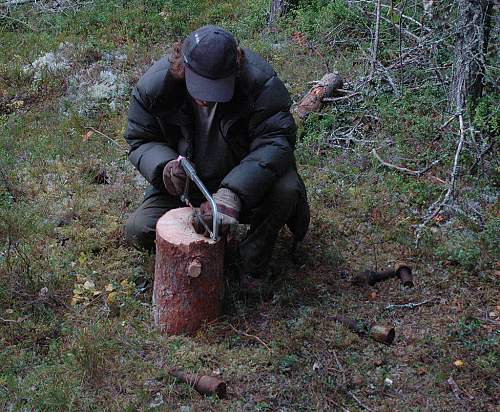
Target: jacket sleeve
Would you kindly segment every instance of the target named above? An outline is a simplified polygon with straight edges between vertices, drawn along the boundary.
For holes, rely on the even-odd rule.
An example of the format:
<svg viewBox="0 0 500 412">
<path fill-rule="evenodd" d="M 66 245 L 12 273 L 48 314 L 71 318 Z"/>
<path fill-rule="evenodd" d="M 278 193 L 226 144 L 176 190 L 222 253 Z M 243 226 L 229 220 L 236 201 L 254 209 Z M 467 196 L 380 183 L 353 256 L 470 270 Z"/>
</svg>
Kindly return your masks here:
<svg viewBox="0 0 500 412">
<path fill-rule="evenodd" d="M 125 138 L 130 147 L 129 156 L 129 160 L 144 177 L 147 181 L 160 190 L 165 191 L 162 178 L 163 168 L 168 161 L 175 159 L 178 155 L 175 150 L 166 143 L 163 138 L 159 123 L 147 108 L 147 97 L 142 95 L 137 87 L 133 91 L 130 103 L 128 117 L 128 125 L 125 134 Z"/>
<path fill-rule="evenodd" d="M 256 99 L 249 123 L 249 133 L 250 143 L 249 152 L 237 166 L 223 179 L 221 186 L 229 189 L 238 194 L 243 204 L 247 208 L 252 209 L 258 206 L 279 177 L 294 166 L 295 162 L 291 142 L 295 141 L 296 126 L 293 118 L 289 110 L 291 103 L 289 94 L 282 82 L 275 75 L 267 80 Z"/>
</svg>

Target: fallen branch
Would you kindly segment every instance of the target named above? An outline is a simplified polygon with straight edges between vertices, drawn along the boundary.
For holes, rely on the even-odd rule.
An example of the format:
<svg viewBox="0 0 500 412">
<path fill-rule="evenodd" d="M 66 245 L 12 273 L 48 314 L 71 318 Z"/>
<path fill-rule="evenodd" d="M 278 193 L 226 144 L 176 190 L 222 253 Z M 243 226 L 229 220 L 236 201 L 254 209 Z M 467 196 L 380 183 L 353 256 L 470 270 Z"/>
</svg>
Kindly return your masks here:
<svg viewBox="0 0 500 412">
<path fill-rule="evenodd" d="M 373 149 L 372 152 L 373 155 L 383 166 L 400 171 L 406 174 L 415 176 L 419 177 L 427 172 L 434 166 L 439 163 L 443 159 L 438 159 L 434 161 L 424 168 L 420 170 L 414 170 L 392 164 L 385 161 L 379 156 L 375 149 Z"/>
<path fill-rule="evenodd" d="M 0 317 L 0 321 L 7 323 L 21 323 L 29 318 L 32 315 L 28 315 L 23 317 L 22 317 L 15 320 L 11 319 L 5 319 Z"/>
<path fill-rule="evenodd" d="M 404 14 L 400 10 L 393 6 L 382 4 L 381 7 L 392 9 L 394 13 L 395 12 L 401 17 L 415 24 L 420 28 L 425 31 L 429 33 L 433 31 L 428 27 L 425 26 L 421 23 L 410 16 L 408 16 Z M 356 2 L 371 3 L 371 1 L 365 0 L 359 0 Z"/>
<path fill-rule="evenodd" d="M 0 4 L 0 8 L 7 8 L 13 6 L 21 5 L 25 4 L 32 3 L 36 2 L 36 0 L 11 0 L 9 1 L 1 2 Z"/>
<path fill-rule="evenodd" d="M 271 348 L 259 337 L 255 335 L 249 334 L 245 332 L 238 329 L 231 324 L 228 325 L 236 332 L 244 336 L 249 338 L 254 339 L 264 346 L 271 354 L 273 352 Z"/>
<path fill-rule="evenodd" d="M 416 243 L 417 247 L 423 230 L 426 226 L 442 209 L 446 205 L 447 205 L 454 192 L 455 183 L 457 178 L 459 161 L 465 138 L 465 130 L 463 116 L 460 112 L 458 116 L 460 131 L 460 137 L 455 154 L 454 161 L 450 177 L 450 182 L 447 190 L 442 200 L 439 199 L 430 206 L 426 215 L 422 223 L 417 226 L 415 231 L 416 235 Z"/>
<path fill-rule="evenodd" d="M 26 27 L 32 31 L 37 32 L 38 32 L 38 30 L 29 24 L 21 20 L 7 15 L 2 13 L 1 15 L 0 13 L 0 19 L 8 19 L 20 24 Z M 0 8 L 1 10 L 1 6 Z"/>
<path fill-rule="evenodd" d="M 303 119 L 310 113 L 319 111 L 322 107 L 324 98 L 332 96 L 337 89 L 342 88 L 343 84 L 342 79 L 338 73 L 326 73 L 319 82 L 315 82 L 314 86 L 309 91 L 302 99 L 296 107 L 296 111 L 300 118 Z"/>
<path fill-rule="evenodd" d="M 391 20 L 382 16 L 381 15 L 381 19 L 394 25 L 394 27 L 413 39 L 417 41 L 420 41 L 421 39 L 420 37 L 411 32 L 407 30 L 402 28 L 399 24 L 395 23 Z"/>
<path fill-rule="evenodd" d="M 427 300 L 417 303 L 412 303 L 412 302 L 404 304 L 390 304 L 384 308 L 386 309 L 384 310 L 391 310 L 401 308 L 407 308 L 411 309 L 424 305 L 428 303 L 435 302 L 436 298 L 432 298 L 432 299 Z"/>
<path fill-rule="evenodd" d="M 361 94 L 362 93 L 356 92 L 354 93 L 352 93 L 349 95 L 333 98 L 329 97 L 323 98 L 322 102 L 333 102 L 347 99 Z"/>
</svg>

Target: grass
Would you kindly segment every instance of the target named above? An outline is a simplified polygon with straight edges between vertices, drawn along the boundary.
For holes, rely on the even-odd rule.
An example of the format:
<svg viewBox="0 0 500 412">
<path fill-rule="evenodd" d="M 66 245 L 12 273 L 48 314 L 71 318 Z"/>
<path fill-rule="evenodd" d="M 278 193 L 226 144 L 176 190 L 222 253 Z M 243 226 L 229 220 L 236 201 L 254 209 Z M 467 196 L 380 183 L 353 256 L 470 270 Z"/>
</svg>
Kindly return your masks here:
<svg viewBox="0 0 500 412">
<path fill-rule="evenodd" d="M 312 213 L 310 233 L 299 249 L 297 264 L 288 259 L 291 238 L 284 231 L 276 248 L 273 266 L 281 280 L 271 301 L 246 301 L 232 287 L 226 295 L 224 317 L 190 337 L 162 337 L 151 325 L 150 307 L 154 257 L 135 250 L 124 243 L 123 224 L 141 200 L 144 185 L 127 159 L 123 133 L 126 125 L 128 92 L 151 62 L 161 56 L 172 42 L 203 23 L 220 23 L 237 35 L 242 45 L 253 48 L 271 62 L 297 102 L 308 88 L 307 82 L 322 77 L 326 65 L 340 72 L 349 87 L 355 87 L 367 73 L 371 18 L 368 9 L 347 8 L 344 2 L 302 1 L 273 31 L 266 28 L 267 1 L 132 1 L 127 3 L 98 1 L 59 13 L 39 12 L 31 6 L 16 7 L 0 24 L 0 375 L 0 408 L 7 410 L 309 410 L 362 409 L 359 402 L 375 410 L 494 410 L 497 388 L 498 346 L 498 204 L 496 200 L 498 165 L 488 154 L 477 175 L 461 175 L 456 199 L 463 212 L 444 211 L 425 233 L 419 249 L 414 248 L 413 226 L 445 187 L 436 178 L 447 180 L 456 141 L 453 129 L 439 130 L 446 119 L 446 87 L 425 83 L 417 89 L 411 88 L 429 77 L 417 68 L 408 68 L 404 94 L 396 97 L 381 79 L 363 87 L 361 97 L 326 106 L 301 124 L 296 153 L 301 174 L 306 182 Z M 101 70 L 110 70 L 120 78 L 126 91 L 111 108 L 109 97 L 90 102 L 91 110 L 79 111 L 78 101 L 68 99 L 72 79 L 83 72 L 95 80 Z M 352 286 L 348 277 L 358 269 L 383 269 L 404 258 L 414 266 L 417 288 L 401 292 L 397 281 L 389 281 L 368 290 Z M 228 382 L 229 399 L 204 398 L 167 375 L 170 367 L 219 374 Z M 396 343 L 388 348 L 356 335 L 331 319 L 339 312 L 369 322 L 387 323 L 396 326 Z M 474 116 L 478 128 L 491 137 L 498 128 L 497 97 L 492 92 L 478 104 Z M 49 51 L 64 56 L 72 64 L 62 71 L 42 70 L 40 80 L 24 68 Z M 384 168 L 370 155 L 372 147 L 387 161 L 419 170 L 440 155 L 443 161 L 420 179 Z M 382 61 L 387 64 L 397 55 L 397 33 L 385 23 L 381 39 Z M 383 309 L 389 304 L 429 301 L 415 309 Z M 462 391 L 458 402 L 446 381 L 451 375 Z M 303 32 L 313 49 L 294 42 L 293 32 Z M 440 66 L 450 63 L 450 49 L 439 50 Z M 353 141 L 339 140 L 355 124 L 358 128 Z M 464 155 L 463 171 L 474 161 Z M 446 24 L 436 20 L 436 29 Z"/>
</svg>

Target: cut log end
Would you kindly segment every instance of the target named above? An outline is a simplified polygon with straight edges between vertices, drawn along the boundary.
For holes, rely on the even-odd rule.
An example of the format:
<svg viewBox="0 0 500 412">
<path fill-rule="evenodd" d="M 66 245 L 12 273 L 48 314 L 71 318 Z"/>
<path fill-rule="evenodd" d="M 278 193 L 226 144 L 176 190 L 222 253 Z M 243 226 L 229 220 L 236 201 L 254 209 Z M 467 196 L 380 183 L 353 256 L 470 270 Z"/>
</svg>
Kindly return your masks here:
<svg viewBox="0 0 500 412">
<path fill-rule="evenodd" d="M 157 236 L 163 239 L 168 239 L 168 243 L 179 245 L 188 245 L 199 241 L 214 244 L 215 241 L 195 232 L 192 224 L 193 212 L 191 208 L 188 207 L 171 210 L 159 219 L 156 226 Z"/>
</svg>

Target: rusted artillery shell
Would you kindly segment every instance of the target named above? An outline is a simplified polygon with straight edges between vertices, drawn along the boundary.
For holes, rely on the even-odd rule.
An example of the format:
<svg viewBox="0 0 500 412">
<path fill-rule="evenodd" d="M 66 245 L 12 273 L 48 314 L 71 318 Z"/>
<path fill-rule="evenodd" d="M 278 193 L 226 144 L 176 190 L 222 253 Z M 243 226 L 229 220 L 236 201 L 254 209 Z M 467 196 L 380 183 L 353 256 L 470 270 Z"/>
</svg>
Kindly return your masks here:
<svg viewBox="0 0 500 412">
<path fill-rule="evenodd" d="M 333 317 L 334 320 L 342 324 L 348 328 L 352 331 L 358 334 L 363 334 L 366 332 L 363 328 L 359 323 L 359 322 L 353 319 L 350 319 L 340 315 L 338 315 Z"/>
<path fill-rule="evenodd" d="M 397 275 L 399 278 L 402 286 L 407 288 L 411 288 L 414 286 L 412 270 L 409 266 L 403 263 L 398 263 L 396 266 L 396 271 Z"/>
<path fill-rule="evenodd" d="M 221 399 L 226 397 L 227 391 L 227 387 L 225 382 L 217 377 L 206 375 L 193 374 L 189 373 L 176 369 L 172 369 L 170 372 L 171 375 L 188 384 L 194 388 L 198 392 L 203 395 L 216 395 Z"/>
<path fill-rule="evenodd" d="M 373 340 L 389 345 L 394 341 L 395 335 L 395 330 L 393 327 L 375 324 L 372 324 L 368 331 L 361 323 L 353 319 L 350 319 L 340 315 L 338 315 L 333 317 L 337 322 L 341 323 L 352 331 L 362 336 L 370 336 Z"/>
<path fill-rule="evenodd" d="M 379 282 L 380 282 L 396 277 L 396 273 L 391 270 L 387 270 L 389 271 L 375 272 L 371 272 L 370 274 L 369 281 L 369 285 L 372 286 Z"/>
<path fill-rule="evenodd" d="M 393 278 L 397 276 L 396 272 L 391 270 L 379 272 L 368 270 L 366 270 L 355 276 L 352 282 L 359 286 L 365 286 L 367 285 L 372 286 L 382 281 Z"/>
<path fill-rule="evenodd" d="M 395 330 L 393 327 L 381 325 L 373 324 L 370 329 L 369 334 L 371 338 L 379 342 L 389 345 L 394 341 L 395 335 Z"/>
</svg>

